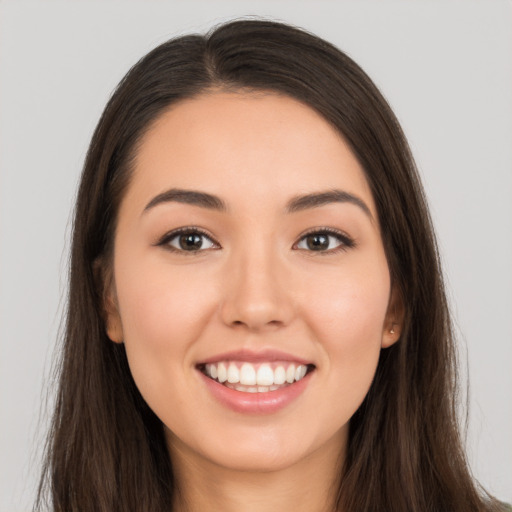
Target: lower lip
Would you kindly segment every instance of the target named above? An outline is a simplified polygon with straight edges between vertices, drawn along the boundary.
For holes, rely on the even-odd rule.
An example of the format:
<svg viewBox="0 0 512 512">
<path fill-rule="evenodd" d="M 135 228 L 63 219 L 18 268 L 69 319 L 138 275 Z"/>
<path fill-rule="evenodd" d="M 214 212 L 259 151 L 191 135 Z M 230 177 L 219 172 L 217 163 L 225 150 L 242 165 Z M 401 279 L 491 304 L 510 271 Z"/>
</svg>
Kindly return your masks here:
<svg viewBox="0 0 512 512">
<path fill-rule="evenodd" d="M 272 414 L 284 408 L 301 395 L 305 390 L 309 383 L 312 372 L 309 373 L 299 381 L 274 391 L 253 393 L 243 392 L 229 388 L 210 378 L 199 372 L 208 389 L 215 398 L 224 406 L 236 412 L 248 414 Z"/>
</svg>

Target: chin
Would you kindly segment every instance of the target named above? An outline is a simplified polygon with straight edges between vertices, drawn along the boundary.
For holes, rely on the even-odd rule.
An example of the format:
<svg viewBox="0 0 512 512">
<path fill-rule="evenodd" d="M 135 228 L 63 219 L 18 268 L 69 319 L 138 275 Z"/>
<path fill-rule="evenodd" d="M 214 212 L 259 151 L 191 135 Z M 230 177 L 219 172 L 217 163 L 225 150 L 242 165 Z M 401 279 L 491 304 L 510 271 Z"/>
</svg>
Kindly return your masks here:
<svg viewBox="0 0 512 512">
<path fill-rule="evenodd" d="M 303 453 L 294 450 L 290 452 L 283 450 L 283 447 L 278 445 L 269 447 L 255 446 L 246 446 L 233 443 L 225 450 L 211 454 L 210 461 L 215 465 L 231 471 L 240 472 L 265 473 L 284 470 L 294 465 L 302 459 L 307 457 L 307 453 Z"/>
<path fill-rule="evenodd" d="M 283 429 L 275 425 L 271 428 L 260 425 L 234 430 L 228 428 L 220 432 L 212 432 L 212 437 L 203 436 L 199 439 L 186 439 L 182 436 L 180 440 L 174 435 L 168 431 L 168 439 L 171 458 L 177 457 L 181 459 L 196 460 L 197 463 L 206 462 L 217 470 L 222 470 L 247 473 L 265 473 L 282 471 L 304 463 L 309 463 L 314 456 L 322 459 L 329 458 L 341 452 L 346 443 L 347 429 L 342 427 L 339 431 L 328 433 L 291 431 L 290 428 Z"/>
</svg>

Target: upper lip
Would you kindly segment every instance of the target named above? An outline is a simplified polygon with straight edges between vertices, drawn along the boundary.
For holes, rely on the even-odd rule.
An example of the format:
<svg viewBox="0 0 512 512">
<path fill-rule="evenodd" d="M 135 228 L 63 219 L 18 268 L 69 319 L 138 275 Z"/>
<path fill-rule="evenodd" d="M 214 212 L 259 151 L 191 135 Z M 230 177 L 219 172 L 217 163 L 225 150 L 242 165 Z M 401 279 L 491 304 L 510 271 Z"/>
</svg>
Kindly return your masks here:
<svg viewBox="0 0 512 512">
<path fill-rule="evenodd" d="M 240 349 L 239 350 L 231 351 L 215 355 L 206 359 L 201 361 L 200 364 L 210 364 L 222 361 L 240 361 L 256 363 L 279 361 L 287 361 L 309 366 L 312 362 L 300 357 L 281 351 L 273 349 L 266 349 L 259 351 Z"/>
</svg>

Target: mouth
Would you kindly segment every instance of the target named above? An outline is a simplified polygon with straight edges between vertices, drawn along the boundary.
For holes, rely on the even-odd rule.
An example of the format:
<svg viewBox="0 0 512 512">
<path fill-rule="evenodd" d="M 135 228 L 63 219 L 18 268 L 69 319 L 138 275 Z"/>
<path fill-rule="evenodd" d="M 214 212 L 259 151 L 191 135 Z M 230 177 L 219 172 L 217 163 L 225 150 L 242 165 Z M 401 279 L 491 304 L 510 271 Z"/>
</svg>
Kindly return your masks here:
<svg viewBox="0 0 512 512">
<path fill-rule="evenodd" d="M 265 393 L 278 391 L 301 381 L 305 376 L 314 371 L 315 367 L 313 364 L 304 364 L 296 362 L 284 361 L 255 362 L 232 360 L 224 360 L 210 363 L 204 363 L 197 365 L 197 369 L 210 379 L 230 389 L 245 393 Z"/>
</svg>

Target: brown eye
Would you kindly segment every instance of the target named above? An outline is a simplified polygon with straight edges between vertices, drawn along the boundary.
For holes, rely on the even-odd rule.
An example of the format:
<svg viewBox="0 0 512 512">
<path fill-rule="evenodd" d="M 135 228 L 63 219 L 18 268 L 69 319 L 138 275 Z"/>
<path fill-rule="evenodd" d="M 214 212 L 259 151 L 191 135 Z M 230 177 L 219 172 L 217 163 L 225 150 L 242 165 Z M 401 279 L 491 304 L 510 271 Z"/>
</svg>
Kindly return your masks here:
<svg viewBox="0 0 512 512">
<path fill-rule="evenodd" d="M 186 250 L 198 250 L 202 248 L 203 242 L 202 236 L 195 233 L 185 234 L 179 236 L 178 240 L 178 244 L 181 249 Z"/>
<path fill-rule="evenodd" d="M 334 252 L 337 250 L 344 250 L 354 246 L 354 241 L 346 235 L 339 233 L 336 231 L 318 231 L 307 234 L 300 239 L 296 246 L 298 249 L 315 252 Z"/>
<path fill-rule="evenodd" d="M 171 249 L 176 251 L 191 252 L 196 252 L 209 249 L 216 248 L 217 244 L 210 239 L 207 235 L 199 231 L 193 230 L 186 230 L 188 231 L 183 231 L 171 233 L 165 237 L 161 244 L 167 246 Z"/>
<path fill-rule="evenodd" d="M 309 250 L 318 251 L 325 250 L 329 249 L 329 236 L 324 234 L 315 234 L 305 237 L 307 247 Z"/>
</svg>

